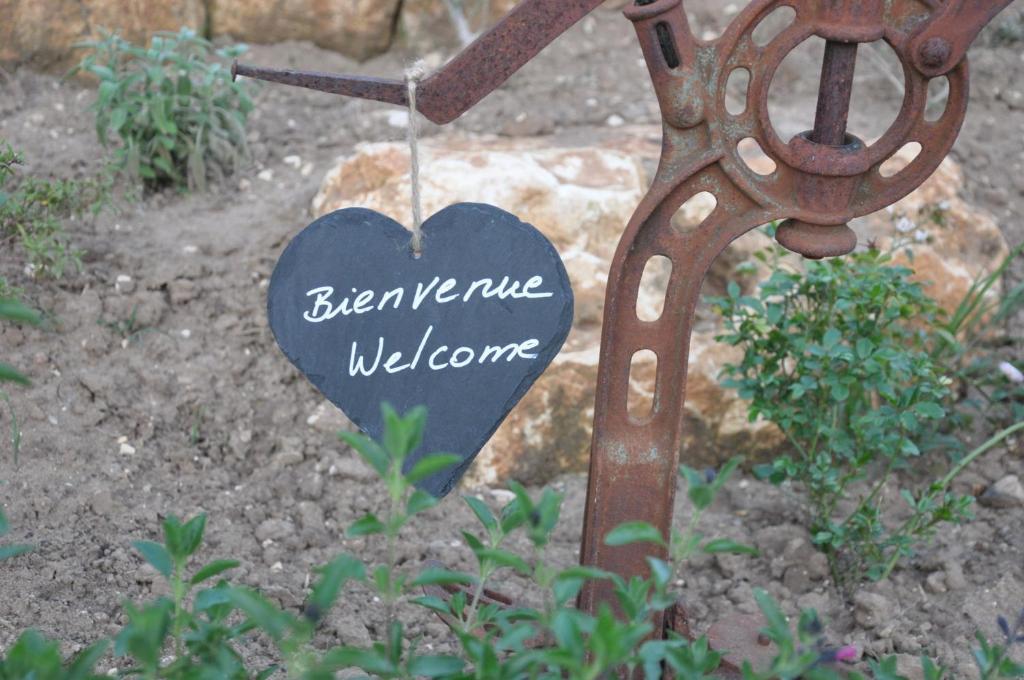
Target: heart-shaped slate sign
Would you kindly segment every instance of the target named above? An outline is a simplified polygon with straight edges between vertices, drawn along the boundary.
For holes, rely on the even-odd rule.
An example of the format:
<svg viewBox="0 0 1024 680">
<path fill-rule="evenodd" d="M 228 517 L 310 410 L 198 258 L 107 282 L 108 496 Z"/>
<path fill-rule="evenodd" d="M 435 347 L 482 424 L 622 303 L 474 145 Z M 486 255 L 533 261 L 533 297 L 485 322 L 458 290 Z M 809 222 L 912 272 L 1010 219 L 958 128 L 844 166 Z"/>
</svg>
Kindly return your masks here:
<svg viewBox="0 0 1024 680">
<path fill-rule="evenodd" d="M 458 454 L 463 462 L 420 482 L 418 486 L 439 497 L 449 492 L 499 425 L 558 353 L 571 327 L 574 300 L 565 268 L 555 248 L 538 230 L 509 213 L 490 205 L 463 203 L 447 207 L 424 222 L 422 254 L 415 258 L 410 247 L 410 232 L 393 219 L 368 209 L 348 208 L 321 217 L 296 236 L 282 254 L 270 281 L 268 304 L 270 326 L 285 355 L 331 401 L 370 437 L 382 435 L 381 403 L 388 402 L 400 413 L 418 405 L 427 406 L 428 416 L 422 444 L 406 463 L 407 469 L 425 454 L 441 452 Z"/>
</svg>

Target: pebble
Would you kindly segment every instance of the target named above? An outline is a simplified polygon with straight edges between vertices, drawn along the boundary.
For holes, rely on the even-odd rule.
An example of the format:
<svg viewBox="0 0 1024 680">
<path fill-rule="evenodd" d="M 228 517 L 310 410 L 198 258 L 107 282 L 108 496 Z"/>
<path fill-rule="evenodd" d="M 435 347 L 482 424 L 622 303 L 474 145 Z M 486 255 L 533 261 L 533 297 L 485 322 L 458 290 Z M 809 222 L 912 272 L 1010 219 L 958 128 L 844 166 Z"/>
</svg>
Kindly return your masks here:
<svg viewBox="0 0 1024 680">
<path fill-rule="evenodd" d="M 945 584 L 949 590 L 961 590 L 965 588 L 969 585 L 962 568 L 958 562 L 951 561 L 947 561 L 944 565 Z"/>
<path fill-rule="evenodd" d="M 122 442 L 119 449 L 119 453 L 123 455 L 133 455 L 136 453 L 136 449 L 132 445 Z"/>
<path fill-rule="evenodd" d="M 268 519 L 263 522 L 256 528 L 255 533 L 256 538 L 261 541 L 274 540 L 279 540 L 292 535 L 295 531 L 295 527 L 293 523 L 289 521 L 280 519 Z"/>
<path fill-rule="evenodd" d="M 352 456 L 338 458 L 329 469 L 328 474 L 332 476 L 336 476 L 342 479 L 367 482 L 376 479 L 376 472 L 360 459 Z"/>
<path fill-rule="evenodd" d="M 991 508 L 1002 509 L 1024 506 L 1024 487 L 1017 475 L 1008 475 L 997 481 L 982 494 L 979 500 L 981 504 Z"/>
<path fill-rule="evenodd" d="M 110 514 L 113 508 L 113 500 L 109 490 L 104 489 L 94 494 L 90 501 L 90 507 L 95 514 L 102 516 Z"/>
<path fill-rule="evenodd" d="M 605 120 L 607 126 L 612 127 L 621 127 L 625 122 L 623 118 L 617 114 L 613 114 Z"/>
<path fill-rule="evenodd" d="M 908 654 L 896 654 L 896 674 L 904 677 L 908 680 L 924 680 L 924 676 L 920 658 L 914 655 Z"/>
<path fill-rule="evenodd" d="M 880 594 L 862 590 L 855 593 L 853 600 L 855 605 L 854 618 L 859 625 L 870 628 L 882 627 L 893 619 L 895 607 L 893 602 Z"/>
<path fill-rule="evenodd" d="M 926 579 L 925 586 L 928 591 L 932 593 L 943 593 L 947 592 L 946 576 L 943 571 L 937 571 L 928 575 Z"/>
<path fill-rule="evenodd" d="M 273 180 L 273 171 L 270 169 L 266 169 L 258 173 L 257 177 L 262 181 L 269 182 Z"/>
<path fill-rule="evenodd" d="M 323 511 L 318 504 L 310 501 L 303 501 L 298 504 L 299 519 L 304 530 L 315 532 L 322 532 L 325 528 Z"/>
<path fill-rule="evenodd" d="M 305 498 L 316 500 L 322 496 L 324 484 L 323 477 L 320 473 L 315 473 L 305 476 L 301 484 L 300 490 L 300 494 Z"/>
<path fill-rule="evenodd" d="M 197 297 L 199 289 L 195 282 L 187 279 L 177 279 L 168 283 L 167 287 L 169 300 L 172 305 L 180 305 L 188 303 Z"/>
<path fill-rule="evenodd" d="M 118 293 L 127 294 L 133 293 L 136 287 L 132 277 L 124 274 L 116 276 L 115 285 L 115 289 Z"/>
</svg>

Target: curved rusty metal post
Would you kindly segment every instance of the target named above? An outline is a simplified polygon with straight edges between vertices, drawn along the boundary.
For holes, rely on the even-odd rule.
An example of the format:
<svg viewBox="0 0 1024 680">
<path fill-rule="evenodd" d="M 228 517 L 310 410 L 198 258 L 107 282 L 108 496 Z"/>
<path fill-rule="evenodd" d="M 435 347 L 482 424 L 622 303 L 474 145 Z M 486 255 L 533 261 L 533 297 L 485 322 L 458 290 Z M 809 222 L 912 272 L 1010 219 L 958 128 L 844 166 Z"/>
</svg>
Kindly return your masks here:
<svg viewBox="0 0 1024 680">
<path fill-rule="evenodd" d="M 581 561 L 627 578 L 649 575 L 648 557 L 666 558 L 666 549 L 653 545 L 611 547 L 602 538 L 622 522 L 645 521 L 670 538 L 682 431 L 690 337 L 702 283 L 715 259 L 735 239 L 760 225 L 784 219 L 777 237 L 790 249 L 814 258 L 851 252 L 857 239 L 845 223 L 894 202 L 917 187 L 942 161 L 956 137 L 966 109 L 967 71 L 963 63 L 949 73 L 950 93 L 945 113 L 932 124 L 923 118 L 928 78 L 914 69 L 909 46 L 921 14 L 930 8 L 928 0 L 833 0 L 754 0 L 715 43 L 701 43 L 692 36 L 680 0 L 656 0 L 628 8 L 624 14 L 635 24 L 664 118 L 662 158 L 650 190 L 626 228 L 612 264 L 606 296 Z M 882 138 L 870 146 L 845 132 L 857 42 L 887 40 L 904 62 L 907 91 L 899 119 Z M 768 88 L 780 63 L 791 50 L 812 35 L 828 40 L 815 128 L 787 142 L 779 139 L 768 116 Z M 667 257 L 673 265 L 661 318 L 644 322 L 636 314 L 641 277 L 651 257 Z M 627 411 L 633 355 L 646 349 L 658 356 L 653 404 L 650 416 L 637 420 Z M 716 208 L 701 224 L 687 230 L 673 224 L 673 215 L 690 198 L 705 190 L 716 198 Z M 748 643 L 727 657 L 724 673 L 735 672 L 742 657 L 764 656 L 749 621 L 736 621 L 724 627 Z M 755 44 L 752 33 L 776 8 L 793 7 L 797 18 L 765 45 Z M 725 107 L 726 82 L 736 69 L 748 70 L 750 78 L 744 111 L 731 114 Z M 920 141 L 924 148 L 918 158 L 892 178 L 881 177 L 879 167 L 909 141 Z M 590 582 L 582 590 L 577 606 L 593 613 L 603 604 L 618 607 L 609 582 Z M 738 146 L 745 139 L 754 139 L 777 168 L 762 175 L 739 155 Z M 685 613 L 675 613 L 673 626 L 686 630 Z"/>
</svg>

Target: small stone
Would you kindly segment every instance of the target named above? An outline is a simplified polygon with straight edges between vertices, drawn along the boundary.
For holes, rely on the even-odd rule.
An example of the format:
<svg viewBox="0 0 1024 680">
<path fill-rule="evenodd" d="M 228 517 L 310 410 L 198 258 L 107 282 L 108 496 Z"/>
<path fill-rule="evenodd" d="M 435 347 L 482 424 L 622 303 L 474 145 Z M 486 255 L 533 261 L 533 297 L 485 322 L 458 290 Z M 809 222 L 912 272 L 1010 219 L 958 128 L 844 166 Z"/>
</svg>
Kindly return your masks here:
<svg viewBox="0 0 1024 680">
<path fill-rule="evenodd" d="M 896 654 L 896 675 L 904 677 L 908 680 L 924 680 L 924 676 L 920 658 L 910 654 Z"/>
<path fill-rule="evenodd" d="M 944 563 L 945 584 L 949 590 L 961 590 L 967 587 L 969 584 L 963 572 L 962 566 L 958 562 L 950 561 Z"/>
<path fill-rule="evenodd" d="M 256 529 L 255 534 L 256 538 L 262 542 L 269 540 L 279 540 L 294 534 L 295 530 L 294 524 L 290 521 L 278 519 L 268 519 L 261 523 Z"/>
<path fill-rule="evenodd" d="M 266 169 L 258 173 L 257 177 L 262 181 L 269 182 L 273 180 L 273 171 L 270 169 Z"/>
<path fill-rule="evenodd" d="M 322 496 L 324 484 L 323 477 L 320 473 L 315 473 L 305 476 L 301 484 L 300 493 L 303 497 L 314 500 L 318 499 Z"/>
<path fill-rule="evenodd" d="M 934 593 L 943 593 L 947 592 L 946 576 L 944 572 L 940 571 L 937 571 L 930 574 L 926 579 L 925 586 L 928 591 Z"/>
<path fill-rule="evenodd" d="M 872 628 L 884 626 L 891 621 L 894 613 L 894 605 L 891 600 L 877 593 L 866 591 L 858 591 L 854 596 L 855 611 L 854 616 L 857 623 L 862 626 Z"/>
<path fill-rule="evenodd" d="M 93 495 L 90 501 L 90 506 L 93 512 L 98 515 L 103 516 L 110 514 L 113 508 L 113 500 L 109 490 L 101 490 Z"/>
<path fill-rule="evenodd" d="M 490 489 L 490 493 L 495 500 L 504 505 L 510 502 L 516 498 L 515 492 L 505 489 Z"/>
<path fill-rule="evenodd" d="M 285 450 L 274 455 L 271 461 L 271 465 L 274 467 L 286 467 L 299 464 L 303 461 L 303 455 L 300 451 L 292 450 Z"/>
<path fill-rule="evenodd" d="M 366 482 L 376 479 L 377 475 L 375 471 L 360 459 L 353 456 L 348 456 L 337 459 L 328 471 L 329 475 L 338 477 L 349 480 Z"/>
<path fill-rule="evenodd" d="M 1009 475 L 997 481 L 982 494 L 979 500 L 981 504 L 992 508 L 1003 509 L 1024 506 L 1024 487 L 1017 475 Z"/>
<path fill-rule="evenodd" d="M 132 445 L 122 442 L 119 449 L 120 454 L 125 455 L 133 455 L 136 453 L 136 449 Z"/>
<path fill-rule="evenodd" d="M 307 425 L 318 431 L 333 434 L 343 431 L 355 431 L 356 427 L 354 425 L 341 410 L 329 402 L 325 400 L 318 405 L 306 420 Z"/>
<path fill-rule="evenodd" d="M 625 122 L 622 116 L 616 114 L 612 114 L 605 121 L 607 126 L 612 127 L 621 127 Z"/>
<path fill-rule="evenodd" d="M 318 504 L 310 501 L 303 501 L 298 504 L 299 518 L 302 528 L 307 531 L 320 532 L 325 529 L 323 511 Z"/>
<path fill-rule="evenodd" d="M 333 631 L 343 645 L 358 647 L 369 647 L 373 644 L 366 626 L 357 618 L 348 613 L 340 613 L 340 607 L 336 607 L 329 613 L 328 628 Z"/>
<path fill-rule="evenodd" d="M 115 289 L 118 293 L 127 294 L 134 292 L 136 286 L 131 276 L 122 274 L 117 276 L 115 282 Z"/>
<path fill-rule="evenodd" d="M 141 584 L 152 584 L 159 576 L 159 574 L 155 568 L 148 563 L 143 563 L 136 570 L 134 576 L 135 582 Z"/>
<path fill-rule="evenodd" d="M 285 164 L 297 169 L 302 165 L 302 160 L 300 156 L 296 155 L 290 155 L 283 158 L 283 161 Z"/>
<path fill-rule="evenodd" d="M 199 289 L 195 282 L 187 279 L 177 279 L 167 284 L 169 301 L 173 305 L 183 305 L 195 299 L 198 295 Z"/>
</svg>

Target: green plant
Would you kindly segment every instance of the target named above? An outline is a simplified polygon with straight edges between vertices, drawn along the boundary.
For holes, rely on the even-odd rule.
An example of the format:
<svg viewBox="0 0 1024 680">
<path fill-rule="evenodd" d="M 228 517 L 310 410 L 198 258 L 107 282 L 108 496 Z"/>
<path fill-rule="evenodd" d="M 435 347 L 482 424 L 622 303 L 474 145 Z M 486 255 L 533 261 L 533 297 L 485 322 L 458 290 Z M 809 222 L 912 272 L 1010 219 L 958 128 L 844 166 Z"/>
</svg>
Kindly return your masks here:
<svg viewBox="0 0 1024 680">
<path fill-rule="evenodd" d="M 15 557 L 31 551 L 34 546 L 23 544 L 0 545 L 0 561 Z M 9 525 L 6 516 L 0 508 L 0 538 L 9 533 Z M 0 674 L 0 678 L 4 677 Z"/>
<path fill-rule="evenodd" d="M 5 144 L 0 150 L 0 238 L 12 241 L 17 244 L 27 257 L 29 270 L 33 275 L 61 278 L 69 269 L 81 269 L 81 251 L 72 245 L 63 224 L 68 220 L 80 218 L 87 214 L 97 215 L 109 202 L 112 178 L 105 174 L 86 180 L 45 179 L 31 176 L 14 181 L 15 167 L 22 164 L 23 157 Z"/>
<path fill-rule="evenodd" d="M 912 270 L 893 264 L 890 255 L 871 249 L 845 258 L 810 263 L 804 273 L 776 268 L 755 297 L 742 295 L 737 285 L 731 284 L 727 296 L 712 300 L 724 319 L 726 333 L 718 338 L 745 351 L 741 363 L 725 367 L 723 383 L 751 401 L 750 418 L 763 417 L 780 427 L 795 452 L 754 470 L 776 484 L 789 479 L 801 482 L 808 496 L 813 541 L 828 555 L 837 581 L 849 583 L 885 575 L 894 550 L 904 554 L 908 542 L 923 537 L 895 534 L 884 524 L 881 492 L 895 471 L 908 467 L 913 459 L 945 443 L 935 432 L 944 416 L 950 381 L 928 350 L 928 329 L 939 316 L 937 306 L 911 278 Z M 837 518 L 839 504 L 856 481 L 868 485 L 854 510 Z M 934 514 L 952 522 L 963 518 L 963 499 L 944 498 Z M 764 262 L 778 264 L 774 250 L 756 255 Z"/>
<path fill-rule="evenodd" d="M 396 563 L 393 549 L 400 529 L 438 501 L 412 487 L 412 482 L 454 463 L 452 456 L 425 457 L 403 476 L 403 463 L 420 442 L 424 414 L 420 408 L 402 416 L 385 409 L 386 431 L 380 443 L 358 435 L 344 436 L 380 475 L 387 493 L 383 518 L 369 513 L 349 527 L 349 536 L 380 536 L 388 547 L 384 563 L 368 568 L 353 556 L 340 555 L 321 569 L 300 612 L 284 611 L 255 590 L 234 585 L 222 579 L 210 588 L 202 585 L 229 572 L 237 562 L 217 559 L 190 573 L 187 567 L 200 548 L 206 524 L 203 514 L 184 523 L 171 516 L 163 523 L 163 542 L 138 541 L 134 547 L 170 583 L 172 595 L 138 606 L 126 603 L 127 623 L 116 637 L 114 652 L 121 661 L 108 675 L 183 680 L 199 678 L 258 679 L 282 675 L 294 679 L 327 680 L 352 667 L 379 678 L 510 679 L 605 678 L 636 670 L 653 680 L 669 668 L 680 680 L 711 680 L 721 664 L 721 654 L 710 650 L 707 639 L 651 639 L 651 616 L 676 602 L 669 589 L 672 567 L 651 559 L 651 578 L 626 581 L 615 575 L 582 566 L 558 570 L 545 563 L 543 553 L 560 514 L 561 497 L 548 489 L 536 499 L 514 484 L 515 498 L 496 513 L 477 498 L 465 498 L 484 532 L 463 534 L 477 561 L 476 575 L 430 567 L 414 576 Z M 743 679 L 864 680 L 859 673 L 840 674 L 833 665 L 853 650 L 828 646 L 821 623 L 814 611 L 803 611 L 795 632 L 770 596 L 758 590 L 755 596 L 767 622 L 765 633 L 778 647 L 778 654 L 768 669 L 744 668 Z M 318 626 L 349 583 L 361 583 L 383 597 L 381 639 L 366 647 L 337 647 L 321 651 L 311 644 Z M 28 630 L 0 659 L 0 679 L 91 680 L 107 645 L 103 640 L 65 663 L 57 645 Z M 398 608 L 409 604 L 444 615 L 459 643 L 457 654 L 422 654 L 418 640 L 407 638 Z M 542 608 L 500 606 L 485 596 L 485 582 L 503 569 L 518 572 L 544 591 Z M 1014 676 L 1006 651 L 1019 640 L 1024 614 L 1013 630 L 1000 618 L 1007 644 L 991 645 L 979 635 L 982 648 L 977 654 L 985 679 Z M 605 606 L 594 617 L 571 606 L 584 584 L 593 578 L 612 584 L 620 609 L 617 615 Z M 683 470 L 690 498 L 706 509 L 735 464 L 716 476 Z M 265 635 L 277 648 L 282 664 L 253 670 L 246 665 L 244 651 L 253 634 Z M 703 541 L 693 521 L 670 552 L 676 559 L 697 550 L 725 551 L 726 541 Z M 619 545 L 663 540 L 644 525 L 630 523 L 615 530 L 608 540 Z M 895 672 L 895 658 L 869 662 L 876 680 L 907 680 Z M 524 531 L 534 552 L 528 558 L 502 547 L 508 536 Z M 945 671 L 922 659 L 925 680 L 943 680 Z M 454 593 L 417 595 L 421 585 L 440 593 L 450 587 Z M 730 552 L 750 551 L 734 544 Z"/>
<path fill-rule="evenodd" d="M 17 300 L 0 298 L 0 321 L 5 320 L 35 325 L 39 323 L 39 315 Z M 17 462 L 20 448 L 21 432 L 13 402 L 9 394 L 4 389 L 0 388 L 0 396 L 7 404 L 11 420 L 11 441 L 14 461 Z M 30 384 L 28 379 L 22 374 L 9 365 L 0 362 L 0 385 L 6 382 L 24 385 Z"/>
<path fill-rule="evenodd" d="M 177 33 L 160 32 L 154 35 L 148 48 L 134 45 L 114 34 L 79 44 L 89 51 L 73 72 L 86 71 L 99 79 L 98 97 L 94 107 L 97 134 L 103 145 L 110 145 L 112 136 L 121 139 L 114 155 L 119 168 L 142 181 L 145 187 L 154 189 L 169 185 L 181 188 L 204 189 L 209 178 L 220 178 L 233 172 L 248 154 L 245 131 L 247 118 L 253 106 L 244 84 L 235 82 L 224 62 L 241 54 L 246 48 L 242 45 L 218 49 L 189 29 L 183 28 Z"/>
</svg>

